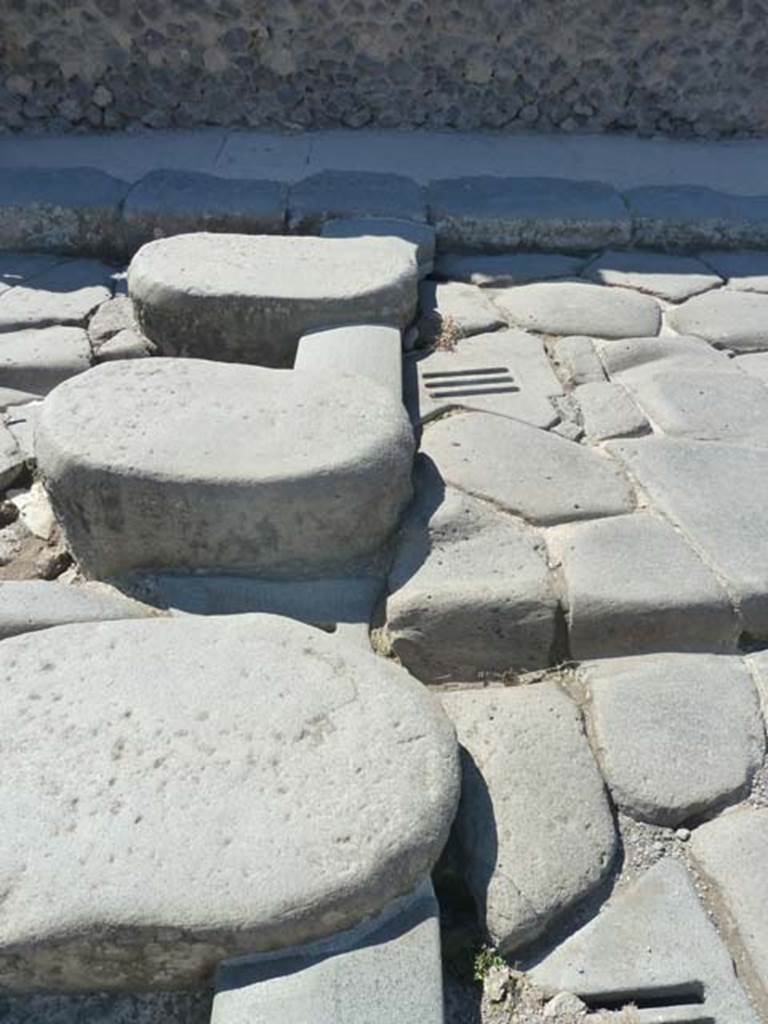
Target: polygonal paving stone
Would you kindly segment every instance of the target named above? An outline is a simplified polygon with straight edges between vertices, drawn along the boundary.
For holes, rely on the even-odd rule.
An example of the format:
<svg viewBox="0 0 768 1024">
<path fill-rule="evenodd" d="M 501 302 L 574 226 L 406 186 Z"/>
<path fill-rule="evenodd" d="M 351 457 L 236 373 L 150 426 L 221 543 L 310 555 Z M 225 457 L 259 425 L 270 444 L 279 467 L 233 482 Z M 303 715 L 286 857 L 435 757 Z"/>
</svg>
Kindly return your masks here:
<svg viewBox="0 0 768 1024">
<path fill-rule="evenodd" d="M 662 653 L 644 657 L 624 658 L 586 663 L 579 668 L 590 698 L 590 723 L 594 749 L 615 802 L 633 817 L 672 827 L 743 797 L 766 751 L 761 712 L 754 684 L 741 659 L 707 654 Z"/>
<path fill-rule="evenodd" d="M 610 868 L 616 849 L 615 831 L 603 784 L 585 737 L 576 705 L 554 684 L 545 682 L 529 686 L 460 691 L 442 694 L 443 705 L 454 722 L 462 749 L 463 779 L 462 794 L 455 828 L 463 855 L 463 871 L 482 920 L 494 944 L 507 953 L 538 937 L 552 921 L 597 887 Z"/>
<path fill-rule="evenodd" d="M 554 335 L 587 335 L 599 338 L 621 338 L 657 334 L 661 324 L 661 309 L 653 298 L 624 289 L 616 289 L 580 282 L 544 282 L 502 290 L 496 296 L 496 304 L 510 322 L 531 330 Z"/>
<path fill-rule="evenodd" d="M 726 593 L 714 574 L 667 521 L 645 513 L 565 526 L 557 530 L 552 538 L 552 547 L 561 557 L 565 581 L 570 648 L 575 659 L 605 657 L 665 650 L 734 650 L 741 627 Z"/>
<path fill-rule="evenodd" d="M 19 285 L 0 294 L 0 332 L 60 324 L 82 325 L 91 311 L 110 297 L 112 286 L 112 269 L 98 260 L 66 260 L 38 274 Z"/>
<path fill-rule="evenodd" d="M 70 623 L 140 618 L 154 615 L 156 610 L 125 596 L 114 588 L 101 583 L 85 583 L 77 585 L 64 585 L 53 580 L 0 581 L 0 639 Z"/>
<path fill-rule="evenodd" d="M 585 435 L 589 441 L 597 442 L 612 438 L 633 436 L 647 433 L 651 429 L 648 421 L 624 388 L 618 384 L 603 380 L 583 384 L 574 390 L 573 396 L 577 402 L 583 419 Z"/>
<path fill-rule="evenodd" d="M 24 453 L 20 448 L 14 435 L 4 422 L 0 421 L 0 489 L 4 489 L 12 483 L 21 472 L 24 466 L 25 458 Z"/>
<path fill-rule="evenodd" d="M 420 276 L 426 276 L 432 272 L 435 253 L 435 229 L 430 225 L 402 219 L 368 217 L 370 218 L 339 218 L 324 222 L 320 232 L 321 236 L 330 238 L 391 237 L 399 238 L 415 247 L 415 254 Z"/>
<path fill-rule="evenodd" d="M 400 175 L 376 172 L 354 172 L 331 170 L 313 175 L 291 186 L 288 201 L 288 225 L 291 232 L 317 232 L 325 221 L 337 218 L 374 218 L 379 217 L 420 221 L 426 221 L 426 205 L 424 188 L 411 179 Z"/>
<path fill-rule="evenodd" d="M 563 374 L 573 386 L 606 381 L 606 375 L 596 349 L 594 341 L 590 337 L 576 335 L 560 338 L 552 350 L 552 356 L 555 363 L 560 367 Z"/>
<path fill-rule="evenodd" d="M 362 324 L 353 326 L 315 331 L 305 335 L 300 339 L 294 364 L 296 369 L 338 377 L 342 374 L 352 374 L 362 376 L 385 388 L 395 399 L 400 400 L 402 393 L 402 353 L 400 332 L 396 328 L 379 325 Z"/>
<path fill-rule="evenodd" d="M 557 600 L 549 575 L 543 543 L 536 531 L 474 498 L 445 487 L 433 465 L 423 459 L 418 476 L 417 499 L 407 515 L 389 578 L 386 635 L 390 648 L 413 674 L 427 682 L 474 679 L 549 665 L 555 633 Z"/>
<path fill-rule="evenodd" d="M 158 240 L 143 247 L 132 260 L 129 271 L 129 289 L 143 333 L 166 353 L 277 366 L 291 366 L 300 337 L 311 330 L 354 323 L 384 323 L 404 328 L 414 316 L 417 299 L 417 274 L 411 246 L 398 239 L 344 239 L 296 238 L 199 233 Z"/>
<path fill-rule="evenodd" d="M 402 670 L 308 626 L 268 615 L 132 621 L 66 626 L 1 642 L 0 673 L 4 677 L 2 806 L 5 825 L 0 853 L 5 909 L 0 926 L 0 981 L 7 990 L 180 989 L 210 984 L 213 967 L 224 957 L 292 946 L 341 931 L 378 912 L 425 880 L 445 842 L 457 800 L 459 768 L 454 733 L 436 701 Z"/>
<path fill-rule="evenodd" d="M 349 562 L 373 551 L 388 537 L 409 497 L 413 439 L 405 412 L 384 390 L 358 377 L 339 380 L 298 371 L 276 371 L 195 360 L 154 359 L 107 363 L 62 384 L 45 399 L 37 427 L 38 463 L 75 554 L 88 571 L 98 576 L 133 568 L 249 567 L 264 572 L 307 574 Z"/>
<path fill-rule="evenodd" d="M 583 272 L 583 277 L 601 284 L 628 287 L 671 301 L 677 302 L 720 285 L 723 279 L 711 272 L 705 264 L 695 258 L 643 251 L 609 251 L 603 253 L 587 266 Z"/>
<path fill-rule="evenodd" d="M 95 348 L 121 331 L 126 329 L 135 330 L 139 329 L 134 316 L 133 304 L 127 295 L 117 295 L 98 306 L 88 322 L 88 335 Z"/>
<path fill-rule="evenodd" d="M 720 289 L 714 292 L 694 297 L 669 312 L 669 324 L 682 334 L 692 334 L 703 338 L 718 347 L 741 351 L 768 348 L 768 295 Z"/>
<path fill-rule="evenodd" d="M 710 266 L 722 277 L 726 279 L 728 288 L 743 291 L 768 292 L 768 251 L 743 250 L 741 251 L 707 251 L 699 254 L 701 259 Z"/>
<path fill-rule="evenodd" d="M 611 379 L 618 379 L 626 386 L 639 385 L 654 379 L 659 371 L 680 371 L 686 373 L 702 369 L 718 369 L 724 372 L 733 366 L 725 353 L 716 350 L 703 339 L 694 337 L 670 335 L 645 338 L 641 337 L 619 340 L 608 343 L 597 340 L 595 344 L 604 368 Z"/>
<path fill-rule="evenodd" d="M 91 350 L 86 332 L 81 328 L 64 326 L 0 333 L 0 379 L 6 386 L 43 395 L 67 378 L 87 370 L 91 364 Z"/>
<path fill-rule="evenodd" d="M 421 448 L 437 465 L 447 483 L 491 501 L 533 523 L 548 524 L 629 512 L 633 505 L 632 491 L 615 463 L 594 451 L 516 420 L 490 414 L 451 415 L 425 428 Z"/>
<path fill-rule="evenodd" d="M 420 312 L 419 331 L 421 343 L 430 343 L 434 341 L 449 347 L 460 338 L 487 332 L 504 325 L 504 319 L 488 298 L 477 287 L 457 282 L 438 283 L 428 280 L 421 283 L 419 290 L 419 304 Z"/>
<path fill-rule="evenodd" d="M 683 251 L 694 249 L 717 248 L 738 249 L 744 247 L 757 247 L 768 243 L 768 197 L 731 195 L 700 186 L 644 186 L 629 190 L 625 195 L 632 219 L 634 244 L 645 247 Z"/>
<path fill-rule="evenodd" d="M 471 254 L 445 253 L 439 256 L 435 265 L 435 276 L 442 280 L 455 280 L 483 287 L 506 287 L 535 281 L 562 278 L 576 275 L 584 264 L 584 258 L 554 253 L 513 252 L 502 254 Z"/>
</svg>

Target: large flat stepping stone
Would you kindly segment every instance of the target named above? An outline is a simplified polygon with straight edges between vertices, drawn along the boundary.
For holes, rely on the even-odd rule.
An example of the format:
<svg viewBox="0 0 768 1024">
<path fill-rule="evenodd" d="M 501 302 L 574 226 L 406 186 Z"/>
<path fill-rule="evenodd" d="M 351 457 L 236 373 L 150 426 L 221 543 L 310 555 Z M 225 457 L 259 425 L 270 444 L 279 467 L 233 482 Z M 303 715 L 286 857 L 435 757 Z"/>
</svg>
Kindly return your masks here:
<svg viewBox="0 0 768 1024">
<path fill-rule="evenodd" d="M 464 874 L 490 938 L 501 951 L 510 952 L 540 935 L 550 924 L 598 886 L 610 868 L 616 851 L 616 833 L 601 777 L 585 737 L 577 707 L 554 683 L 542 683 L 521 687 L 458 691 L 441 695 L 444 708 L 454 722 L 462 749 L 463 780 L 461 801 L 455 827 L 463 855 Z"/>
<path fill-rule="evenodd" d="M 26 580 L 22 581 L 0 581 L 0 639 L 66 624 L 150 617 L 156 614 L 155 609 L 123 595 L 114 588 L 102 583 L 89 582 L 77 585 L 65 585 L 54 581 Z"/>
<path fill-rule="evenodd" d="M 697 258 L 642 251 L 616 251 L 610 250 L 603 253 L 586 267 L 583 276 L 599 284 L 628 287 L 675 303 L 718 286 L 722 283 L 722 279 Z"/>
<path fill-rule="evenodd" d="M 73 625 L 1 642 L 0 670 L 4 679 L 3 778 L 0 786 L 5 825 L 0 864 L 4 881 L 4 911 L 0 925 L 0 983 L 10 991 L 185 989 L 210 985 L 213 968 L 224 958 L 302 944 L 352 927 L 424 882 L 447 838 L 458 795 L 459 769 L 453 729 L 435 700 L 399 668 L 310 627 L 268 615 Z"/>
<path fill-rule="evenodd" d="M 308 177 L 290 187 L 288 203 L 288 227 L 291 232 L 317 232 L 326 221 L 336 218 L 388 218 L 422 221 L 426 221 L 426 204 L 424 188 L 411 179 L 400 175 L 376 172 L 356 172 L 329 170 Z"/>
<path fill-rule="evenodd" d="M 433 270 L 435 254 L 435 230 L 431 225 L 411 220 L 381 217 L 339 217 L 325 222 L 320 230 L 320 236 L 330 238 L 385 237 L 399 238 L 413 246 L 420 277 L 428 276 Z"/>
<path fill-rule="evenodd" d="M 768 295 L 727 289 L 719 290 L 692 298 L 668 313 L 670 325 L 681 334 L 695 335 L 703 338 L 717 347 L 731 349 L 737 352 L 768 348 Z"/>
<path fill-rule="evenodd" d="M 129 289 L 143 333 L 165 353 L 283 367 L 292 365 L 299 338 L 310 330 L 353 323 L 386 323 L 403 329 L 414 316 L 417 299 L 417 270 L 411 247 L 397 238 L 326 239 L 198 233 L 158 240 L 145 246 L 134 256 L 129 269 Z"/>
<path fill-rule="evenodd" d="M 500 291 L 496 296 L 497 305 L 511 323 L 541 333 L 556 335 L 585 335 L 601 338 L 622 338 L 657 334 L 661 324 L 661 309 L 653 298 L 624 289 L 603 287 L 594 284 L 577 282 L 541 282 Z"/>
<path fill-rule="evenodd" d="M 590 700 L 590 723 L 594 748 L 615 803 L 634 818 L 673 827 L 743 797 L 765 754 L 765 739 L 758 697 L 749 673 L 740 658 L 705 654 L 663 653 L 645 657 L 610 659 L 582 664 L 580 669 Z"/>
<path fill-rule="evenodd" d="M 503 516 L 487 504 L 445 486 L 434 467 L 424 460 L 419 468 L 417 499 L 406 518 L 389 578 L 390 593 L 386 608 L 386 636 L 391 650 L 414 675 L 426 682 L 468 680 L 546 666 L 551 662 L 557 599 L 549 574 L 543 542 L 538 532 L 507 516 Z"/>
<path fill-rule="evenodd" d="M 637 246 L 676 251 L 711 248 L 735 249 L 760 247 L 768 243 L 768 197 L 731 195 L 700 186 L 643 186 L 629 190 L 625 196 L 633 222 L 633 241 Z"/>
<path fill-rule="evenodd" d="M 501 254 L 479 254 L 445 253 L 439 256 L 436 262 L 434 276 L 441 280 L 454 280 L 484 287 L 507 287 L 542 280 L 563 278 L 577 275 L 584 264 L 584 258 L 555 253 L 514 252 Z"/>
<path fill-rule="evenodd" d="M 768 252 L 751 250 L 731 251 L 707 251 L 699 254 L 700 258 L 719 275 L 727 280 L 728 288 L 741 291 L 768 292 Z"/>
<path fill-rule="evenodd" d="M 756 1002 L 764 1014 L 768 1013 L 768 888 L 765 875 L 768 858 L 768 809 L 737 810 L 696 829 L 691 840 L 691 851 L 697 864 L 714 885 L 717 900 L 725 916 L 726 925 L 733 935 L 738 967 Z"/>
<path fill-rule="evenodd" d="M 64 380 L 88 369 L 91 364 L 91 349 L 87 333 L 82 328 L 62 326 L 0 333 L 0 378 L 5 386 L 38 394 L 45 394 Z"/>
<path fill-rule="evenodd" d="M 665 519 L 644 513 L 566 525 L 557 530 L 550 543 L 560 556 L 564 576 L 570 649 L 575 659 L 605 657 L 669 650 L 688 651 L 733 651 L 738 641 L 741 625 L 726 591 L 706 563 Z"/>
<path fill-rule="evenodd" d="M 332 376 L 338 379 L 340 375 L 351 374 L 362 376 L 381 386 L 398 401 L 402 398 L 402 351 L 401 334 L 396 328 L 383 325 L 360 324 L 352 326 L 313 331 L 300 339 L 294 364 L 296 369 Z"/>
<path fill-rule="evenodd" d="M 632 490 L 614 462 L 594 451 L 519 421 L 492 414 L 470 413 L 449 416 L 425 428 L 421 448 L 436 464 L 447 483 L 492 502 L 532 523 L 546 525 L 631 512 L 633 505 Z"/>
<path fill-rule="evenodd" d="M 618 892 L 597 917 L 556 948 L 529 972 L 534 983 L 553 995 L 563 990 L 579 995 L 592 1011 L 620 1009 L 624 1004 L 639 1008 L 631 1015 L 644 1023 L 683 1024 L 759 1024 L 759 1019 L 735 973 L 731 957 L 698 898 L 691 877 L 681 863 L 668 857 L 650 869 L 631 887 Z"/>
<path fill-rule="evenodd" d="M 82 259 L 63 262 L 0 294 L 0 332 L 55 325 L 84 325 L 89 314 L 111 296 L 113 269 L 97 260 Z"/>
<path fill-rule="evenodd" d="M 45 399 L 37 428 L 37 460 L 74 553 L 89 573 L 99 576 L 136 568 L 247 568 L 264 573 L 312 575 L 371 553 L 390 535 L 409 496 L 413 438 L 404 408 L 381 388 L 360 378 L 335 380 L 314 374 L 191 360 L 157 359 L 106 363 L 60 385 Z"/>
</svg>

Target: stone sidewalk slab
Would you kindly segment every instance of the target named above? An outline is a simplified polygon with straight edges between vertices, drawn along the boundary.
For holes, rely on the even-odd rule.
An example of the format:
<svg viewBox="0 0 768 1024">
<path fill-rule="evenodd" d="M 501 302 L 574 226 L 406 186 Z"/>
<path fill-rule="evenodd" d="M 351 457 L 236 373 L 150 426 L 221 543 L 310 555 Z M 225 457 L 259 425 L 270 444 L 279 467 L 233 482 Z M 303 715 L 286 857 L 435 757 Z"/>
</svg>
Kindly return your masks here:
<svg viewBox="0 0 768 1024">
<path fill-rule="evenodd" d="M 719 289 L 719 290 L 692 298 L 669 313 L 669 321 L 672 327 L 682 334 L 700 336 L 717 347 L 743 352 L 768 348 L 768 295 L 752 292 Z"/>
<path fill-rule="evenodd" d="M 637 246 L 674 251 L 694 251 L 698 249 L 727 249 L 756 248 L 768 245 L 768 195 L 732 195 L 707 188 L 688 185 L 673 186 L 651 185 L 630 190 L 624 194 L 633 221 L 633 241 Z"/>
<path fill-rule="evenodd" d="M 0 294 L 0 332 L 55 325 L 83 325 L 91 312 L 112 295 L 112 269 L 101 261 L 85 259 L 61 262 Z"/>
<path fill-rule="evenodd" d="M 371 218 L 380 217 L 419 221 L 426 221 L 426 197 L 423 188 L 410 178 L 400 175 L 372 172 L 357 172 L 329 170 L 304 178 L 290 187 L 288 199 L 288 228 L 291 233 L 317 233 L 326 221 L 338 218 Z"/>
<path fill-rule="evenodd" d="M 553 335 L 583 335 L 608 339 L 657 335 L 661 325 L 661 309 L 653 298 L 623 289 L 612 289 L 584 282 L 543 282 L 499 291 L 495 297 L 496 304 L 511 323 L 526 329 Z"/>
<path fill-rule="evenodd" d="M 82 328 L 62 326 L 0 333 L 0 378 L 4 386 L 43 395 L 63 381 L 88 369 L 91 364 L 92 353 L 87 334 Z"/>
<path fill-rule="evenodd" d="M 675 303 L 723 284 L 722 279 L 698 259 L 661 253 L 638 251 L 606 251 L 600 255 L 583 270 L 582 276 L 594 282 L 606 285 L 628 287 Z"/>
</svg>

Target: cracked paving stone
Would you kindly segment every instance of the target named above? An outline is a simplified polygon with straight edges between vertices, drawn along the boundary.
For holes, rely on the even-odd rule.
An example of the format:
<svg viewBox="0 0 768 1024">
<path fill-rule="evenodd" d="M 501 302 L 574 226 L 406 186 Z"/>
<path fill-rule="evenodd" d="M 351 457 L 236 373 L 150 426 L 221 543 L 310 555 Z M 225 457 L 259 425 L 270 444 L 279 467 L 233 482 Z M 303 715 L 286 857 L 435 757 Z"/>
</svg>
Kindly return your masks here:
<svg viewBox="0 0 768 1024">
<path fill-rule="evenodd" d="M 628 287 L 675 303 L 723 284 L 722 279 L 697 258 L 642 251 L 606 251 L 599 256 L 584 269 L 582 276 L 599 284 Z"/>
<path fill-rule="evenodd" d="M 582 384 L 572 393 L 579 407 L 584 425 L 584 431 L 588 441 L 597 442 L 618 437 L 626 437 L 644 434 L 650 432 L 650 424 L 630 395 L 621 385 L 603 380 Z"/>
</svg>

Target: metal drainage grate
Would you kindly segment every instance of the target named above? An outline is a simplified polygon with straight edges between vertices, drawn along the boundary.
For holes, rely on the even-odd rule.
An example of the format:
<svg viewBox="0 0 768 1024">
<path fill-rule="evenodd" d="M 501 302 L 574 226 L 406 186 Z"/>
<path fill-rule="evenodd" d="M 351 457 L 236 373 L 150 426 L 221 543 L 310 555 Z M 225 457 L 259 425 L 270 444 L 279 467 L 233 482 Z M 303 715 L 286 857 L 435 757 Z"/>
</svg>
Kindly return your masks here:
<svg viewBox="0 0 768 1024">
<path fill-rule="evenodd" d="M 639 1024 L 719 1024 L 705 1006 L 703 986 L 698 982 L 670 988 L 640 989 L 580 996 L 590 1011 L 585 1021 L 604 1020 L 606 1011 L 617 1012 L 629 1005 L 636 1008 L 631 1019 Z"/>
<path fill-rule="evenodd" d="M 488 367 L 445 371 L 426 371 L 422 373 L 422 380 L 431 398 L 436 400 L 440 399 L 511 393 L 517 392 L 521 389 L 516 385 L 508 367 Z"/>
</svg>

